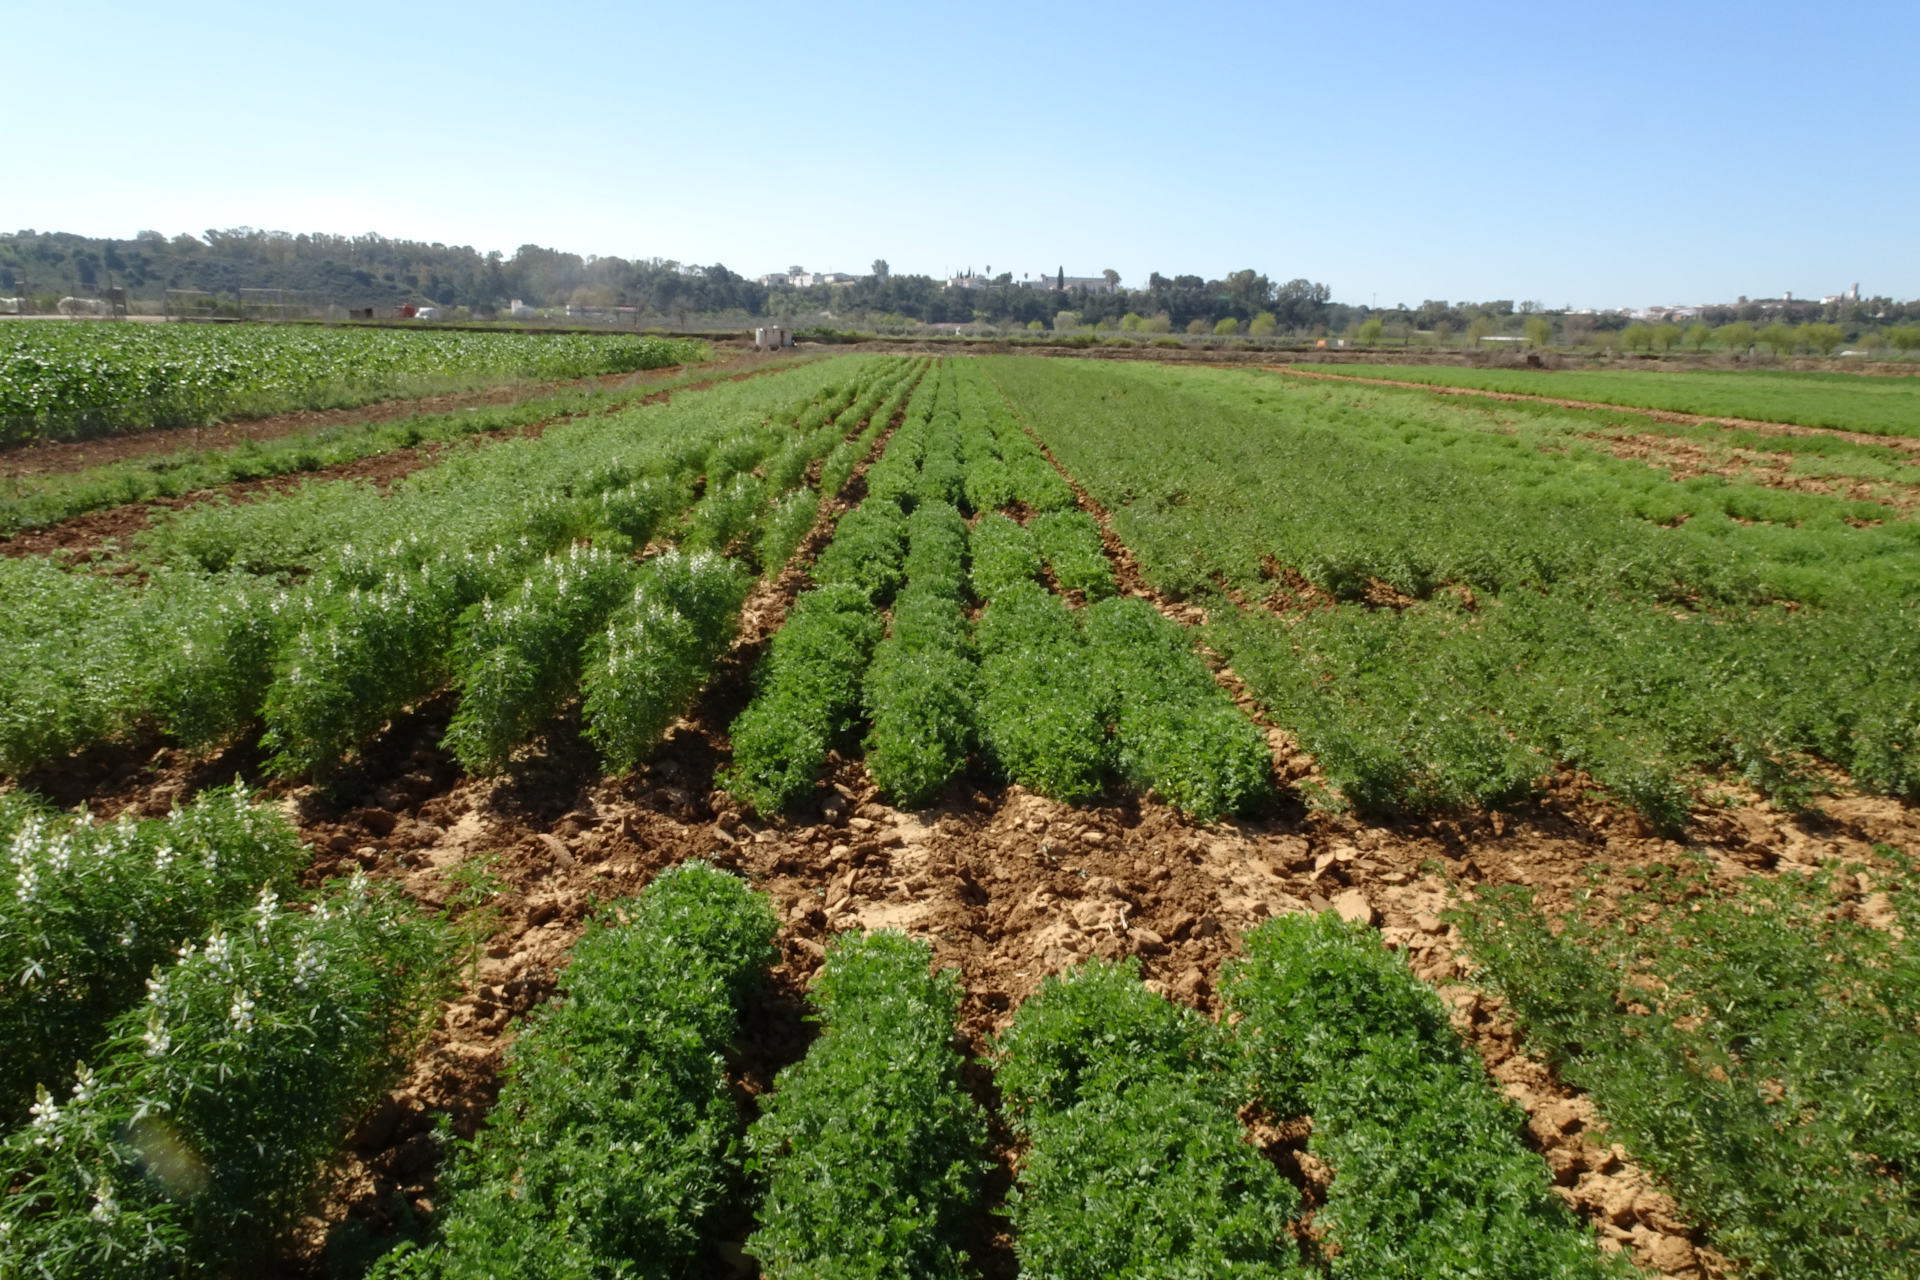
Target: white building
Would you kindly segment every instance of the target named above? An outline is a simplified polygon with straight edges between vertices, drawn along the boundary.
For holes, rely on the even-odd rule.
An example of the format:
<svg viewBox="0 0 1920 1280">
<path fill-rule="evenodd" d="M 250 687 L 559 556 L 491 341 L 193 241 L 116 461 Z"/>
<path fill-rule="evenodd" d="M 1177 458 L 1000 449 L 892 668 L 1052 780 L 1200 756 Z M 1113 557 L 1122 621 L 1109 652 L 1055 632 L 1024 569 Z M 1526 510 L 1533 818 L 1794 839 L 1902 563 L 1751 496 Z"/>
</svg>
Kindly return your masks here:
<svg viewBox="0 0 1920 1280">
<path fill-rule="evenodd" d="M 789 273 L 780 272 L 766 274 L 758 278 L 758 283 L 766 287 L 786 286 L 792 284 L 792 278 Z"/>
<path fill-rule="evenodd" d="M 1111 283 L 1104 277 L 1068 277 L 1059 272 L 1042 275 L 1032 280 L 1023 280 L 1021 286 L 1034 289 L 1071 291 L 1077 289 L 1083 289 L 1090 293 L 1109 294 L 1117 292 L 1117 285 Z"/>
</svg>

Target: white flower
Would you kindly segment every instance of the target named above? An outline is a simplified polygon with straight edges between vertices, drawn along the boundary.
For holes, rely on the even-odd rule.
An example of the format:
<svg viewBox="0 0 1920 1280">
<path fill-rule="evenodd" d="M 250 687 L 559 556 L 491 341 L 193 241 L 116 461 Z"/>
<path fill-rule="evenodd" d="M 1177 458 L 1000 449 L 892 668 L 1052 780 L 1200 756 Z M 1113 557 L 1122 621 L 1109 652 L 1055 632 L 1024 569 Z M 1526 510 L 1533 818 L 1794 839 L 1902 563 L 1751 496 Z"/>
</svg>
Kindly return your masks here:
<svg viewBox="0 0 1920 1280">
<path fill-rule="evenodd" d="M 77 1070 L 76 1082 L 73 1088 L 73 1099 L 69 1106 L 81 1106 L 91 1099 L 93 1092 L 94 1075 L 91 1069 L 82 1063 Z"/>
<path fill-rule="evenodd" d="M 157 1058 L 165 1056 L 171 1047 L 170 1033 L 166 1031 L 162 1018 L 157 1009 L 149 1018 L 143 1038 L 146 1044 L 146 1056 Z"/>
<path fill-rule="evenodd" d="M 237 1035 L 250 1031 L 254 1023 L 255 1002 L 243 989 L 237 989 L 229 1011 L 229 1018 Z"/>
<path fill-rule="evenodd" d="M 322 968 L 321 958 L 310 940 L 304 940 L 296 954 L 293 978 L 295 989 L 304 991 L 313 978 L 319 974 Z"/>
<path fill-rule="evenodd" d="M 262 890 L 254 910 L 256 929 L 263 931 L 269 926 L 277 911 L 278 897 L 274 890 L 269 887 Z"/>
</svg>

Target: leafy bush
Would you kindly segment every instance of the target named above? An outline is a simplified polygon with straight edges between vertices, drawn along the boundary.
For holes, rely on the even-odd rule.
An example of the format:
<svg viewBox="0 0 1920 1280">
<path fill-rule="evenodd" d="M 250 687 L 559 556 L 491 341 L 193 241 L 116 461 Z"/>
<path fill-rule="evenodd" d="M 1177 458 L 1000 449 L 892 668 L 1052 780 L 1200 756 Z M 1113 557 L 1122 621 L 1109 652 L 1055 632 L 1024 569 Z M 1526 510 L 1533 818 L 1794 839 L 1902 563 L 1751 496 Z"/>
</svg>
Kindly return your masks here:
<svg viewBox="0 0 1920 1280">
<path fill-rule="evenodd" d="M 1238 1019 L 1235 1030 L 1266 1105 L 1279 1116 L 1312 1115 L 1312 1150 L 1337 1171 L 1325 1205 L 1315 1218 L 1339 1249 L 1335 1273 L 1355 1277 L 1536 1277 L 1555 1280 L 1628 1274 L 1624 1266 L 1611 1265 L 1553 1192 L 1546 1166 L 1521 1140 L 1522 1115 L 1495 1090 L 1478 1058 L 1459 1042 L 1436 995 L 1367 929 L 1328 913 L 1271 919 L 1244 938 L 1245 958 L 1228 966 L 1221 988 Z"/>
<path fill-rule="evenodd" d="M 424 1250 L 391 1253 L 375 1267 L 376 1278 L 540 1276 L 545 1280 L 687 1276 L 711 1254 L 711 1214 L 740 1191 L 739 1118 L 723 1067 L 740 1028 L 740 1009 L 776 955 L 772 943 L 778 923 L 765 899 L 735 877 L 698 862 L 665 870 L 639 897 L 606 909 L 577 946 L 560 982 L 565 997 L 532 1014 L 508 1052 L 507 1082 L 485 1129 L 457 1148 L 441 1183 L 447 1195 L 437 1240 Z"/>
<path fill-rule="evenodd" d="M 834 741 L 847 732 L 858 704 L 859 683 L 885 625 L 864 591 L 850 583 L 827 586 L 801 596 L 755 673 L 756 696 L 731 725 L 734 760 L 723 785 L 767 815 L 792 807 L 812 793 Z"/>
<path fill-rule="evenodd" d="M 1036 550 L 1043 556 L 1062 589 L 1082 592 L 1090 603 L 1112 596 L 1116 589 L 1113 571 L 1107 558 L 1097 524 L 1089 513 L 1077 509 L 1046 514 L 1034 519 L 1029 526 Z"/>
<path fill-rule="evenodd" d="M 147 974 L 183 944 L 203 936 L 213 923 L 234 916 L 263 888 L 287 893 L 306 851 L 276 807 L 251 805 L 243 788 L 210 790 L 166 819 L 97 825 L 41 808 L 21 792 L 0 795 L 0 838 L 8 852 L 8 877 L 0 897 L 0 1037 L 9 1048 L 0 1063 L 0 1121 L 22 1118 L 36 1087 L 65 1078 L 77 1059 L 91 1055 L 108 1020 L 136 1002 Z"/>
<path fill-rule="evenodd" d="M 802 487 L 792 491 L 779 501 L 767 515 L 755 552 L 756 559 L 765 574 L 778 574 L 813 528 L 819 515 L 820 495 L 810 488 Z"/>
<path fill-rule="evenodd" d="M 982 746 L 1009 778 L 1040 794 L 1071 803 L 1082 802 L 1099 793 L 1112 758 L 1105 728 L 1113 710 L 1112 690 L 1100 688 L 1075 618 L 1064 602 L 1033 584 L 1017 583 L 1001 590 L 984 611 L 975 634 L 981 657 L 981 695 L 978 707 Z"/>
<path fill-rule="evenodd" d="M 1708 891 L 1706 867 L 1651 868 L 1642 888 L 1595 921 L 1582 914 L 1548 920 L 1520 890 L 1490 890 L 1462 908 L 1458 922 L 1482 973 L 1506 998 L 1527 1039 L 1569 1083 L 1588 1092 L 1616 1140 L 1671 1187 L 1685 1212 L 1707 1227 L 1714 1247 L 1759 1275 L 1885 1277 L 1912 1275 L 1920 1253 L 1920 1210 L 1901 1178 L 1920 1163 L 1920 951 L 1913 934 L 1920 898 L 1911 887 L 1912 864 L 1895 855 L 1898 879 L 1878 878 L 1906 932 L 1873 927 L 1849 901 L 1865 892 L 1853 869 L 1832 864 L 1809 874 L 1749 878 L 1736 891 Z"/>
<path fill-rule="evenodd" d="M 0 648 L 7 656 L 0 664 L 0 770 L 15 775 L 123 728 L 139 705 L 139 674 L 143 636 L 134 593 L 104 577 L 62 567 L 46 557 L 0 559 Z"/>
<path fill-rule="evenodd" d="M 960 603 L 967 545 L 965 524 L 949 505 L 930 502 L 913 513 L 907 569 L 909 584 L 895 602 L 890 633 L 877 651 L 866 681 L 865 705 L 873 726 L 866 742 L 868 766 L 876 782 L 901 805 L 923 804 L 964 767 L 977 734 L 975 707 L 979 694 L 978 672 Z"/>
<path fill-rule="evenodd" d="M 1212 1024 L 1148 991 L 1138 980 L 1138 961 L 1130 957 L 1118 966 L 1095 960 L 1063 976 L 1048 976 L 999 1040 L 999 1081 L 1012 1122 L 1029 1142 L 1011 1199 L 1023 1274 L 1073 1280 L 1121 1275 L 1147 1277 L 1229 1276 L 1266 1277 L 1301 1274 L 1287 1229 L 1299 1197 L 1245 1138 L 1234 1110 L 1240 1098 L 1224 1037 Z"/>
<path fill-rule="evenodd" d="M 802 1061 L 780 1072 L 776 1091 L 761 1098 L 763 1114 L 749 1132 L 748 1145 L 768 1182 L 757 1229 L 745 1246 L 770 1277 L 836 1275 L 961 1277 L 972 1273 L 960 1244 L 962 1222 L 980 1191 L 985 1115 L 965 1090 L 951 1040 L 962 993 L 956 970 L 929 974 L 933 949 L 924 941 L 883 932 L 843 938 L 832 946 L 811 994 L 826 1029 Z"/>
<path fill-rule="evenodd" d="M 82 1067 L 65 1098 L 42 1089 L 30 1123 L 11 1133 L 0 1147 L 0 1232 L 8 1274 L 72 1278 L 218 1276 L 252 1271 L 274 1239 L 306 1206 L 312 1182 L 357 1115 L 393 1083 L 439 1010 L 449 953 L 442 927 L 415 918 L 401 895 L 376 891 L 357 873 L 349 885 L 302 912 L 283 910 L 270 890 L 262 894 L 249 920 L 183 949 L 181 960 L 152 979 L 145 1004 L 120 1015 L 92 1068 Z"/>
<path fill-rule="evenodd" d="M 604 488 L 599 495 L 599 508 L 594 519 L 596 539 L 616 541 L 628 549 L 641 549 L 674 518 L 692 504 L 692 491 L 679 477 L 652 476 L 617 488 Z"/>
<path fill-rule="evenodd" d="M 811 576 L 821 585 L 848 583 L 863 589 L 876 604 L 885 604 L 902 583 L 907 520 L 898 503 L 871 496 L 858 507 L 841 517 L 831 541 L 814 566 Z"/>
<path fill-rule="evenodd" d="M 1030 531 L 998 512 L 981 516 L 971 534 L 972 582 L 974 593 L 983 600 L 990 600 L 1013 583 L 1033 583 L 1039 576 L 1041 562 Z"/>
<path fill-rule="evenodd" d="M 529 739 L 574 692 L 580 676 L 584 646 L 632 590 L 634 571 L 630 562 L 609 552 L 575 545 L 565 555 L 548 557 L 500 604 L 488 599 L 470 608 L 459 624 L 455 646 L 456 679 L 462 690 L 460 703 L 444 741 L 471 773 L 486 774 L 504 769 L 512 749 Z"/>
<path fill-rule="evenodd" d="M 1085 610 L 1084 629 L 1100 682 L 1117 693 L 1116 760 L 1119 773 L 1140 788 L 1152 788 L 1171 803 L 1204 820 L 1250 809 L 1272 795 L 1272 763 L 1265 737 L 1215 681 L 1190 644 L 1186 631 L 1141 599 L 1109 599 Z"/>
<path fill-rule="evenodd" d="M 742 566 L 707 551 L 689 555 L 675 551 L 663 554 L 642 567 L 631 600 L 615 614 L 602 635 L 594 641 L 582 686 L 588 735 L 612 772 L 629 772 L 653 750 L 674 720 L 689 707 L 738 630 L 738 615 L 751 581 Z"/>
</svg>

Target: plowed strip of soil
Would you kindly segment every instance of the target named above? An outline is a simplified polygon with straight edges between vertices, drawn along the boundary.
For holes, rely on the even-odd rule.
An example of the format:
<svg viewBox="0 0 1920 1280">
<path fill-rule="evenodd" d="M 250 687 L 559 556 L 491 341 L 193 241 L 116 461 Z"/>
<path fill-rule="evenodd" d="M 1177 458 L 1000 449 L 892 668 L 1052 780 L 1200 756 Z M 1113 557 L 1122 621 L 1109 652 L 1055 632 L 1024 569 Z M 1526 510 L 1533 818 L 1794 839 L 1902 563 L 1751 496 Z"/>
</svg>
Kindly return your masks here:
<svg viewBox="0 0 1920 1280">
<path fill-rule="evenodd" d="M 1386 386 L 1519 403 L 1541 403 L 1567 408 L 1639 414 L 1661 421 L 1684 425 L 1715 425 L 1747 430 L 1769 435 L 1838 438 L 1855 444 L 1876 445 L 1920 454 L 1920 439 L 1721 416 L 1707 416 L 1633 406 L 1438 385 L 1381 378 L 1308 371 L 1291 365 L 1262 365 L 1264 369 L 1297 377 Z"/>
</svg>

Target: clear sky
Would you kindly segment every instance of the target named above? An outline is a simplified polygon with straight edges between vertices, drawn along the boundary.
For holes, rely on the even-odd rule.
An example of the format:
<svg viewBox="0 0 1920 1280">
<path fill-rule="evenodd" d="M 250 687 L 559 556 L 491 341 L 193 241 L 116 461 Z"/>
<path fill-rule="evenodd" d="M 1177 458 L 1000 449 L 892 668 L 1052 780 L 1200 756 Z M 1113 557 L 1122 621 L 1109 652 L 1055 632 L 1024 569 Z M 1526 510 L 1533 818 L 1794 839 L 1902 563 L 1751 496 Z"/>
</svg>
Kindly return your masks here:
<svg viewBox="0 0 1920 1280">
<path fill-rule="evenodd" d="M 396 236 L 507 251 L 526 241 L 582 253 L 722 263 L 750 276 L 790 266 L 862 272 L 883 256 L 896 272 L 997 271 L 1217 275 L 1242 267 L 1325 282 L 1343 302 L 1509 299 L 1604 307 L 1842 291 L 1920 297 L 1920 135 L 1912 114 L 1920 68 L 1920 3 L 1618 3 L 1601 5 L 976 3 L 933 6 L 783 3 L 500 3 L 152 4 L 0 0 L 6 145 L 0 149 L 0 226 L 118 236 L 236 226 Z"/>
</svg>

